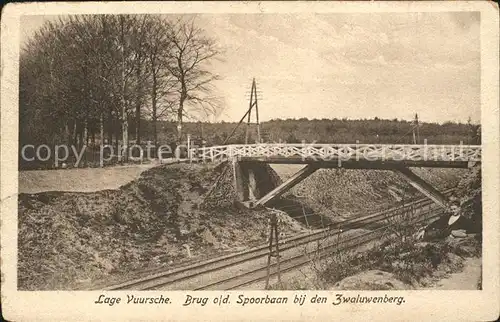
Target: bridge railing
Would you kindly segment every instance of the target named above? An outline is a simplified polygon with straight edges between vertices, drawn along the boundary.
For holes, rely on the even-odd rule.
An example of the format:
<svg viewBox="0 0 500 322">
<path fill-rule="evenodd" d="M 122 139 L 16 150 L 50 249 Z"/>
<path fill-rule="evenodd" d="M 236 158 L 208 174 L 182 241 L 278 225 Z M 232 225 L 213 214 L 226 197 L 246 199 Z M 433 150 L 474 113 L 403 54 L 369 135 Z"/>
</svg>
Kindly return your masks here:
<svg viewBox="0 0 500 322">
<path fill-rule="evenodd" d="M 283 158 L 326 161 L 340 160 L 345 161 L 349 160 L 382 161 L 454 161 L 481 162 L 481 146 L 473 145 L 396 145 L 374 144 L 250 144 L 248 145 L 228 145 L 197 148 L 191 149 L 189 155 L 191 160 L 210 162 L 222 161 L 234 158 Z"/>
</svg>

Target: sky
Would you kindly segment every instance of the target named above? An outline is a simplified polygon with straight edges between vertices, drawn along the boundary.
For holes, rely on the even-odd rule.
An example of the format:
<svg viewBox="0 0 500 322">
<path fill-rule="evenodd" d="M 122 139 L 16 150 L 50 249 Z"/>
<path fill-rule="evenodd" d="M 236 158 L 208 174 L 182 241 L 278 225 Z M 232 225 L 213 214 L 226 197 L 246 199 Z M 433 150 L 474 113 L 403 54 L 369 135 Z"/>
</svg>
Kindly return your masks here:
<svg viewBox="0 0 500 322">
<path fill-rule="evenodd" d="M 222 77 L 216 84 L 216 94 L 223 98 L 224 110 L 210 121 L 238 121 L 246 111 L 252 78 L 255 77 L 259 94 L 259 116 L 262 121 L 278 118 L 374 118 L 411 120 L 416 112 L 423 122 L 467 121 L 469 117 L 477 124 L 480 120 L 480 13 L 468 12 L 428 12 L 424 13 L 339 13 L 317 14 L 313 13 L 271 14 L 201 14 L 196 16 L 196 23 L 205 29 L 207 35 L 215 38 L 224 50 L 222 59 L 212 62 L 209 68 Z M 36 29 L 54 16 L 31 16 L 22 18 L 21 43 L 27 40 Z M 167 19 L 177 17 L 166 15 Z"/>
</svg>

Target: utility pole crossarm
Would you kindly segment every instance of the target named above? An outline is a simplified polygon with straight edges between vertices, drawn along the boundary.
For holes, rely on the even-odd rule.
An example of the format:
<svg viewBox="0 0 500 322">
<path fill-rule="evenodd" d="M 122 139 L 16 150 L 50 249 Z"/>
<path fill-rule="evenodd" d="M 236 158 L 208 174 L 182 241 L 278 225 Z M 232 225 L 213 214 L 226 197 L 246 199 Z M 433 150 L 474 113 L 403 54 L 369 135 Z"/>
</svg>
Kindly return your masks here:
<svg viewBox="0 0 500 322">
<path fill-rule="evenodd" d="M 239 126 L 243 123 L 246 117 L 247 119 L 247 124 L 245 132 L 245 144 L 248 144 L 249 135 L 249 131 L 251 123 L 251 114 L 253 108 L 255 107 L 256 122 L 257 130 L 257 140 L 260 144 L 261 141 L 260 130 L 259 116 L 258 109 L 257 88 L 255 78 L 253 78 L 251 89 L 249 104 L 249 107 L 246 112 L 232 131 L 228 137 L 223 141 L 224 146 L 234 134 Z"/>
</svg>

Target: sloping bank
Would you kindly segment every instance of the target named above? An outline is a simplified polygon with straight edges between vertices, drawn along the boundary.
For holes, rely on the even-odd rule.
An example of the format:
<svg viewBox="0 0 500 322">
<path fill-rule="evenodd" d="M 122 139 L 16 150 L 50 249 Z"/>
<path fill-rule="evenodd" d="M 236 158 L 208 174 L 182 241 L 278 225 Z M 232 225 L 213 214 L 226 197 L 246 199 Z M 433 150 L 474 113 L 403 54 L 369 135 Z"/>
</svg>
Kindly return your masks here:
<svg viewBox="0 0 500 322">
<path fill-rule="evenodd" d="M 393 171 L 381 170 L 320 169 L 293 188 L 285 197 L 292 199 L 299 198 L 302 203 L 312 209 L 309 211 L 324 215 L 334 220 L 343 217 L 379 211 L 403 204 L 415 199 L 425 198 L 425 196 L 414 188 L 397 173 Z M 415 173 L 441 191 L 456 187 L 462 177 L 467 175 L 472 171 L 465 169 L 412 168 Z M 283 165 L 273 166 L 277 172 L 284 177 Z"/>
<path fill-rule="evenodd" d="M 61 192 L 47 192 L 35 194 L 20 194 L 18 204 L 19 209 L 18 262 L 18 286 L 22 290 L 71 289 L 89 287 L 97 280 L 130 272 L 159 266 L 170 267 L 188 260 L 188 244 L 191 260 L 210 257 L 230 249 L 240 249 L 264 243 L 268 236 L 267 221 L 268 215 L 266 210 L 249 210 L 235 205 L 231 188 L 232 178 L 227 164 L 215 165 L 176 164 L 157 167 L 144 172 L 138 179 L 117 189 L 85 193 Z M 291 220 L 283 222 L 281 231 L 289 235 L 299 231 L 303 228 Z M 228 190 L 223 193 L 213 188 L 215 182 Z"/>
</svg>

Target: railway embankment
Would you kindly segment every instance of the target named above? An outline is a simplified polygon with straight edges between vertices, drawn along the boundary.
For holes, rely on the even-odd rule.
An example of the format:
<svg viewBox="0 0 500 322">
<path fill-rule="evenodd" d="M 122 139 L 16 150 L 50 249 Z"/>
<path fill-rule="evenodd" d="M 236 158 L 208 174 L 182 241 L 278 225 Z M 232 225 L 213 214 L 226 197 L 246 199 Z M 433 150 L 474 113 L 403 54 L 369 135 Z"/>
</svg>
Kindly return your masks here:
<svg viewBox="0 0 500 322">
<path fill-rule="evenodd" d="M 213 165 L 201 164 L 174 164 L 160 166 L 144 171 L 137 179 L 118 188 L 89 192 L 72 192 L 54 191 L 19 195 L 18 211 L 18 285 L 20 289 L 33 290 L 62 290 L 95 288 L 98 283 L 128 280 L 149 273 L 178 267 L 229 253 L 245 250 L 266 243 L 269 232 L 268 220 L 269 209 L 248 209 L 235 202 L 235 192 L 232 185 L 233 178 L 230 166 L 226 164 Z M 338 190 L 347 189 L 352 195 L 342 193 L 342 202 L 338 202 L 335 212 L 328 214 L 332 220 L 339 214 L 352 214 L 357 212 L 357 205 L 370 205 L 391 195 L 387 188 L 399 184 L 400 179 L 396 177 L 388 179 L 374 189 L 378 193 L 357 194 L 353 192 L 373 184 L 374 179 L 363 180 L 361 176 L 354 180 L 343 180 L 340 186 L 335 183 L 336 189 L 330 189 L 332 201 L 340 201 Z M 307 225 L 299 219 L 281 213 L 280 231 L 285 237 L 307 232 Z M 314 177 L 301 191 L 310 191 L 311 196 L 294 197 L 300 203 L 310 208 L 320 201 L 311 197 L 321 186 L 315 186 Z M 375 210 L 365 207 L 365 215 Z M 388 200 L 387 205 L 395 205 L 394 200 Z M 464 192 L 470 187 L 464 186 Z"/>
<path fill-rule="evenodd" d="M 137 272 L 169 268 L 227 253 L 244 249 L 265 243 L 268 236 L 268 209 L 250 210 L 235 203 L 230 186 L 232 179 L 225 164 L 219 165 L 177 164 L 159 166 L 143 172 L 139 178 L 119 188 L 92 192 L 42 192 L 34 194 L 20 194 L 18 200 L 18 223 L 19 227 L 18 242 L 18 284 L 20 289 L 78 289 L 90 287 L 98 281 L 129 278 Z M 306 229 L 286 216 L 282 216 L 281 231 L 285 236 L 300 233 Z M 228 191 L 214 190 L 214 185 Z"/>
</svg>

